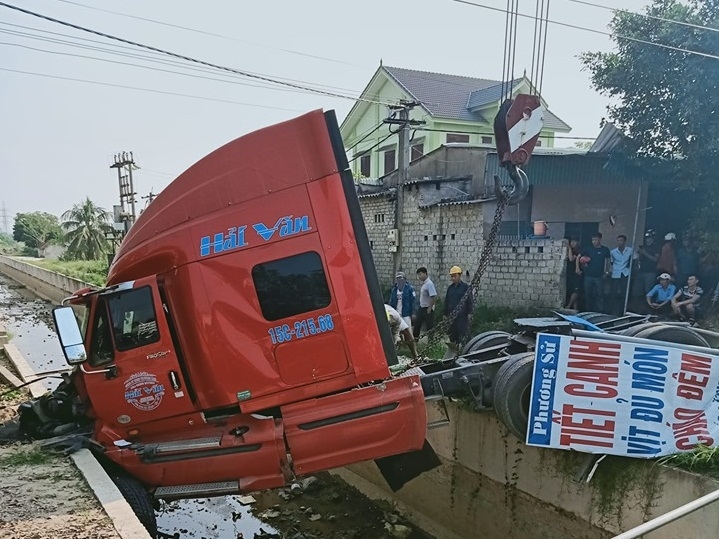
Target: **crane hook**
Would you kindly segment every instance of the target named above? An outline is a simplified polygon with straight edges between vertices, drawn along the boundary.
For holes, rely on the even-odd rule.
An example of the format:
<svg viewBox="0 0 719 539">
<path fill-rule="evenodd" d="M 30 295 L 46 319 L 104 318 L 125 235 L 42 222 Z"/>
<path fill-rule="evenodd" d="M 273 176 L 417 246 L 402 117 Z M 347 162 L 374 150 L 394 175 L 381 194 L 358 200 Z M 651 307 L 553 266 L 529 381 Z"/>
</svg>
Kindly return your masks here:
<svg viewBox="0 0 719 539">
<path fill-rule="evenodd" d="M 498 175 L 494 175 L 494 191 L 497 198 L 502 198 L 507 197 L 507 205 L 514 205 L 518 203 L 527 196 L 529 189 L 529 183 L 527 175 L 523 170 L 512 163 L 508 163 L 507 167 L 509 175 L 512 180 L 513 184 L 512 190 L 508 192 L 503 189 L 501 185 L 501 181 Z"/>
</svg>

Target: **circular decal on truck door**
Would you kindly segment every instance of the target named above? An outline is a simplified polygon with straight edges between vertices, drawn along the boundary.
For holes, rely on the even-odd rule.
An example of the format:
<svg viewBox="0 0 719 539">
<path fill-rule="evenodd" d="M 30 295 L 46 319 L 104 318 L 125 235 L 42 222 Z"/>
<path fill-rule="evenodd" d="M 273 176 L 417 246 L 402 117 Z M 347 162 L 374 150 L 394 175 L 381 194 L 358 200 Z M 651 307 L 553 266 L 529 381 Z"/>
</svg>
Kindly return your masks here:
<svg viewBox="0 0 719 539">
<path fill-rule="evenodd" d="M 164 385 L 159 383 L 155 375 L 143 371 L 131 375 L 125 382 L 125 400 L 138 409 L 144 411 L 150 411 L 156 409 L 161 403 L 165 390 Z"/>
</svg>

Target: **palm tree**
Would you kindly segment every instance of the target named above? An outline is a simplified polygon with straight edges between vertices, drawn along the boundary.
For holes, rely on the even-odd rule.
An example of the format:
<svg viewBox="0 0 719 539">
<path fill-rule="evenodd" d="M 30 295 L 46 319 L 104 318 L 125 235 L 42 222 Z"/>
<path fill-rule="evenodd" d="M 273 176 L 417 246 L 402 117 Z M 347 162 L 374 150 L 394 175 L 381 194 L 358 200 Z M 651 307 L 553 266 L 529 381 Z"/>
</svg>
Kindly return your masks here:
<svg viewBox="0 0 719 539">
<path fill-rule="evenodd" d="M 83 202 L 76 204 L 62 215 L 62 227 L 66 231 L 65 240 L 67 247 L 67 257 L 72 259 L 85 260 L 97 260 L 103 258 L 110 250 L 110 244 L 106 238 L 106 233 L 111 229 L 109 213 L 101 207 L 97 206 L 87 197 Z"/>
</svg>

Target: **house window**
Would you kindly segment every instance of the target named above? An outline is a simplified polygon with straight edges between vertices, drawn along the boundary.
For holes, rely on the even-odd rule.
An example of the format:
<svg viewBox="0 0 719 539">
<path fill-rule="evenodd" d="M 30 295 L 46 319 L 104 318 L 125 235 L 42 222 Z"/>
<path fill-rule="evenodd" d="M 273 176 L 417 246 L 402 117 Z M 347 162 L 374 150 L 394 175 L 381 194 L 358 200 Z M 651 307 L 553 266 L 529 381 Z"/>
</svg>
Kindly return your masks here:
<svg viewBox="0 0 719 539">
<path fill-rule="evenodd" d="M 396 169 L 395 161 L 396 163 L 396 152 L 393 148 L 392 150 L 385 151 L 384 156 L 384 174 L 388 174 Z"/>
<path fill-rule="evenodd" d="M 385 214 L 374 214 L 374 222 L 377 223 L 384 223 L 385 221 Z"/>
<path fill-rule="evenodd" d="M 314 251 L 304 253 L 256 265 L 252 270 L 252 276 L 263 316 L 266 320 L 271 321 L 277 320 L 327 307 L 331 301 L 329 289 L 320 255 Z"/>
<path fill-rule="evenodd" d="M 446 138 L 446 143 L 469 143 L 469 135 L 465 134 L 447 133 Z"/>
<path fill-rule="evenodd" d="M 424 155 L 424 150 L 423 152 L 424 147 L 423 143 L 419 143 L 411 146 L 411 150 L 410 161 L 414 161 L 418 159 Z"/>
<path fill-rule="evenodd" d="M 542 146 L 542 141 L 539 139 L 538 139 L 535 146 L 538 147 Z"/>
<path fill-rule="evenodd" d="M 367 154 L 360 157 L 360 173 L 362 177 L 367 177 L 367 178 L 371 177 L 371 154 Z"/>
<path fill-rule="evenodd" d="M 493 140 L 494 139 L 490 136 L 482 136 L 481 139 L 481 143 L 484 144 L 492 144 Z"/>
</svg>

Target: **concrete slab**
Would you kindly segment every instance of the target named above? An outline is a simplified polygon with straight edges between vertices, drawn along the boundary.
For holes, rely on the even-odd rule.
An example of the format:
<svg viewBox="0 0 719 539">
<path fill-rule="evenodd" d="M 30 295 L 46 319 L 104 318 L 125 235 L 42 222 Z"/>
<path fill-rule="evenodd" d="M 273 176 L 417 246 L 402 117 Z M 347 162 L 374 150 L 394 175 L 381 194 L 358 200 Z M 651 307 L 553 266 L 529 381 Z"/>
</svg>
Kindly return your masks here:
<svg viewBox="0 0 719 539">
<path fill-rule="evenodd" d="M 102 467 L 89 450 L 81 449 L 70 456 L 85 478 L 97 498 L 112 521 L 115 528 L 120 536 L 124 539 L 151 539 L 150 535 L 138 519 L 120 492 Z"/>
<path fill-rule="evenodd" d="M 14 365 L 21 379 L 25 382 L 31 381 L 36 378 L 34 372 L 28 363 L 19 351 L 16 346 L 11 343 L 4 344 L 5 355 Z M 29 385 L 28 388 L 33 398 L 39 397 L 46 393 L 47 389 L 42 382 L 36 382 Z"/>
<path fill-rule="evenodd" d="M 10 371 L 6 368 L 0 365 L 0 377 L 5 381 L 11 385 L 17 388 L 24 384 L 24 382 L 18 378 Z"/>
</svg>

